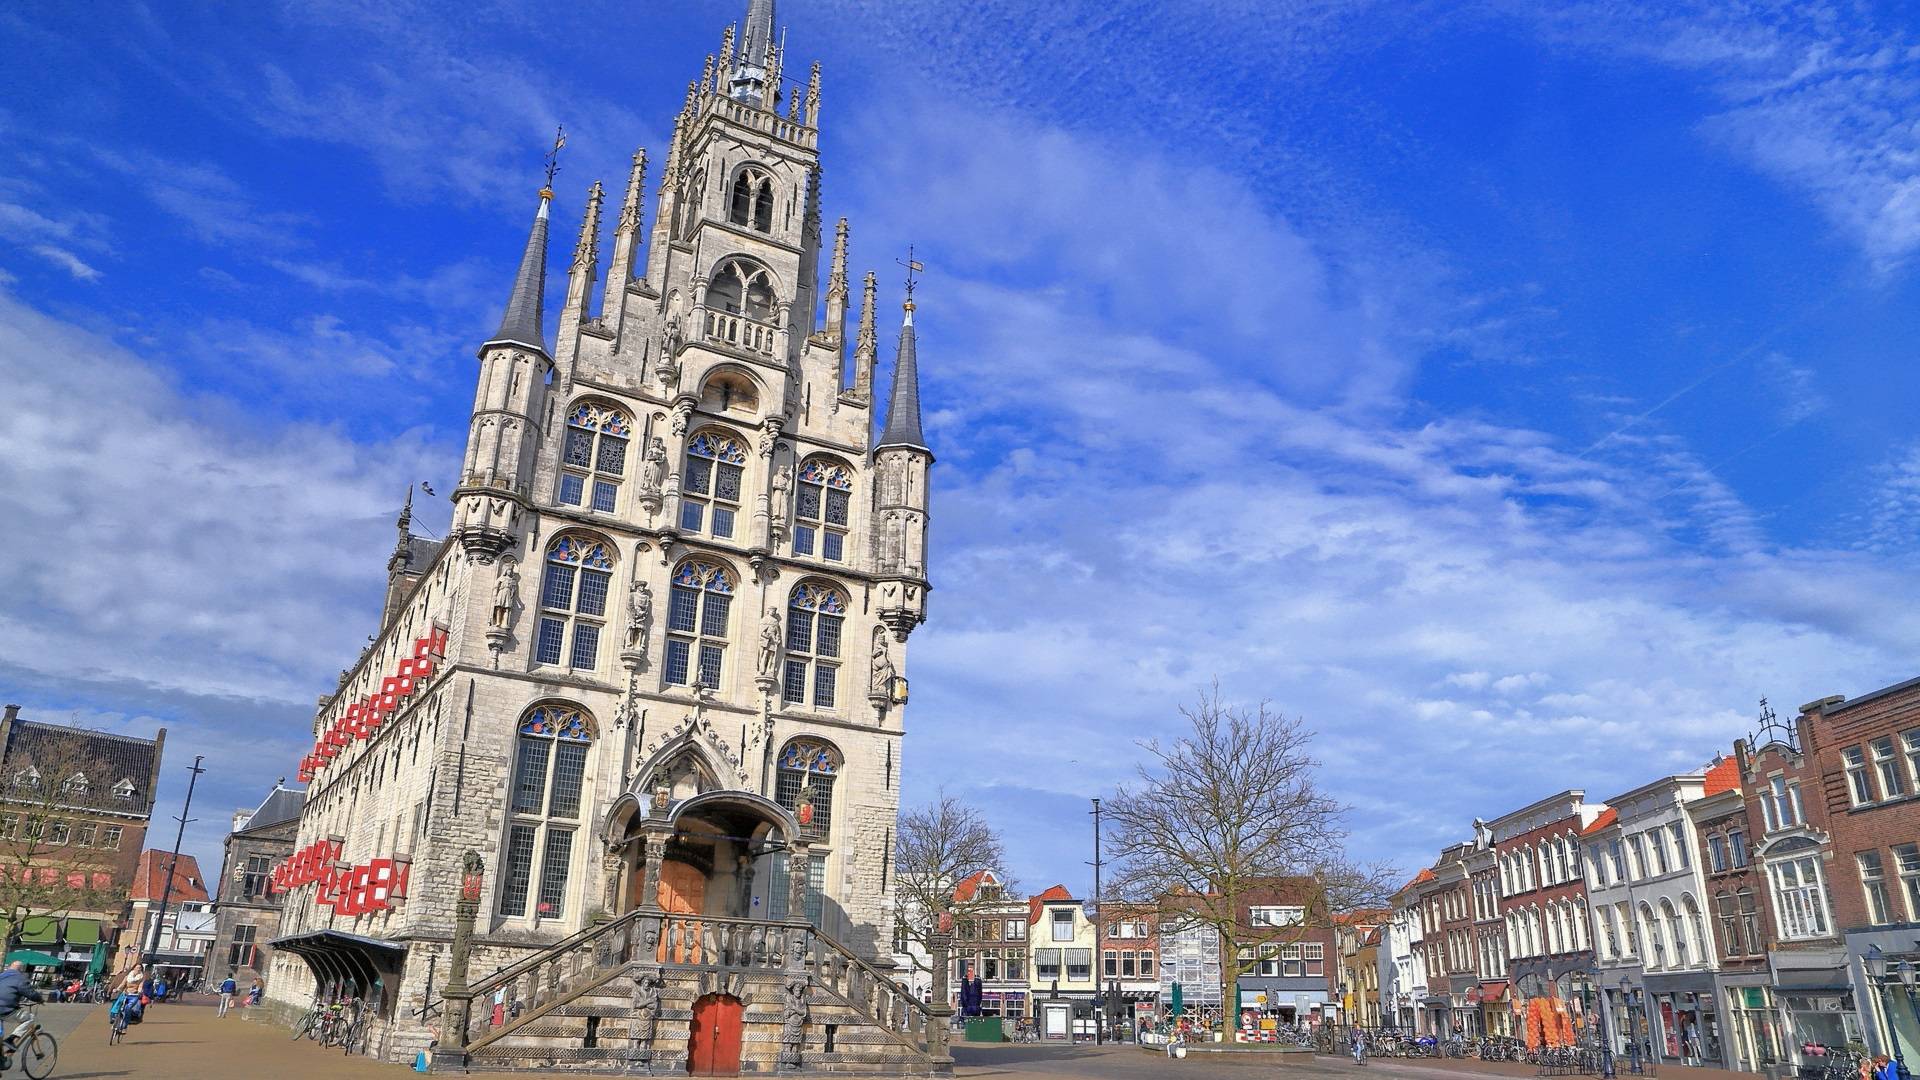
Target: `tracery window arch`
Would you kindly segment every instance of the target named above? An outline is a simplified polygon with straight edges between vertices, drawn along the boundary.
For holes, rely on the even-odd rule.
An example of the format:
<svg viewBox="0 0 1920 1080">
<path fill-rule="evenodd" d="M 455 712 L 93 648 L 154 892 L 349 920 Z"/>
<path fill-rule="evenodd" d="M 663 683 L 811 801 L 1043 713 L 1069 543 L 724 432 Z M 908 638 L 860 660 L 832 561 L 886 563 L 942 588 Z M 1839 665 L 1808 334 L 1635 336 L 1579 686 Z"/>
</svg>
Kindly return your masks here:
<svg viewBox="0 0 1920 1080">
<path fill-rule="evenodd" d="M 676 569 L 670 587 L 665 663 L 665 681 L 671 685 L 691 685 L 697 676 L 699 685 L 719 688 L 727 644 L 730 606 L 736 585 L 734 575 L 723 565 L 688 559 Z"/>
<path fill-rule="evenodd" d="M 795 587 L 790 594 L 783 679 L 783 701 L 788 704 L 810 704 L 819 708 L 834 708 L 837 700 L 837 675 L 840 665 L 842 637 L 847 601 L 838 590 L 820 583 L 804 582 Z"/>
<path fill-rule="evenodd" d="M 590 505 L 595 511 L 614 512 L 632 428 L 630 418 L 620 410 L 589 402 L 576 405 L 568 415 L 563 447 L 558 495 L 559 502 L 574 506 Z"/>
<path fill-rule="evenodd" d="M 775 294 L 772 275 L 763 267 L 744 259 L 734 258 L 721 263 L 711 276 L 705 295 L 706 309 L 738 315 L 763 323 L 772 323 L 774 314 Z"/>
<path fill-rule="evenodd" d="M 594 736 L 590 719 L 579 709 L 569 705 L 543 704 L 528 711 L 519 727 L 509 807 L 510 815 L 500 898 L 501 916 L 526 916 L 532 899 L 532 913 L 541 919 L 564 916 L 567 888 L 581 816 L 587 759 Z"/>
<path fill-rule="evenodd" d="M 597 668 L 598 650 L 614 563 L 611 545 L 596 537 L 570 533 L 558 537 L 548 549 L 540 596 L 541 611 L 536 639 L 535 658 L 538 663 L 589 671 Z"/>
<path fill-rule="evenodd" d="M 773 218 L 773 183 L 770 175 L 759 168 L 749 166 L 741 169 L 737 175 L 732 186 L 729 204 L 729 221 L 734 224 L 749 226 L 757 231 L 770 232 Z"/>
<path fill-rule="evenodd" d="M 795 554 L 814 554 L 817 546 L 820 556 L 830 561 L 843 561 L 849 524 L 853 484 L 850 469 L 831 459 L 815 457 L 804 462 L 798 476 L 792 545 Z"/>
<path fill-rule="evenodd" d="M 680 522 L 683 532 L 709 531 L 715 537 L 730 538 L 734 535 L 736 519 L 741 501 L 747 452 L 742 442 L 731 435 L 715 429 L 699 431 L 689 442 L 685 456 Z"/>
<path fill-rule="evenodd" d="M 816 925 L 821 921 L 826 864 L 829 853 L 821 848 L 831 843 L 833 787 L 844 762 L 838 748 L 819 740 L 802 738 L 791 741 L 782 749 L 776 765 L 775 801 L 794 814 L 802 838 L 814 846 L 809 860 L 806 894 L 806 917 Z M 784 917 L 787 891 L 787 863 L 783 857 L 776 864 L 773 898 L 776 918 Z"/>
</svg>

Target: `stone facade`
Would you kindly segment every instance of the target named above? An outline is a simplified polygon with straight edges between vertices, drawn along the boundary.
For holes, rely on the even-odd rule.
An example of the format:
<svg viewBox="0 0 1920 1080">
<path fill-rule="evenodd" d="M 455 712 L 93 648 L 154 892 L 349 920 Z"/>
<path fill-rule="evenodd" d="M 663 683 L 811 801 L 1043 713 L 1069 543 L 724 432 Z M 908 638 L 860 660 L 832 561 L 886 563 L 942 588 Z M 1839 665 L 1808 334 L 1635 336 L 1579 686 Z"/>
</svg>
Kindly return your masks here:
<svg viewBox="0 0 1920 1080">
<path fill-rule="evenodd" d="M 288 891 L 279 936 L 289 946 L 271 958 L 270 999 L 290 1011 L 329 989 L 314 962 L 335 930 L 391 944 L 367 950 L 354 991 L 381 986 L 373 1050 L 406 1061 L 435 1034 L 417 1019 L 433 979 L 444 985 L 463 853 L 478 852 L 487 870 L 469 966 L 476 980 L 647 900 L 636 834 L 656 799 L 676 805 L 700 793 L 740 792 L 773 806 L 783 828 L 734 851 L 737 864 L 702 866 L 702 910 L 721 916 L 784 916 L 788 842 L 812 841 L 807 916 L 858 954 L 885 965 L 892 921 L 890 868 L 904 725 L 906 638 L 925 615 L 929 451 L 921 439 L 910 285 L 885 429 L 874 438 L 875 278 L 869 273 L 847 375 L 847 226 L 836 228 L 825 294 L 816 280 L 823 244 L 818 152 L 819 68 L 783 114 L 775 94 L 780 49 L 735 55 L 732 31 L 679 114 L 647 225 L 647 155 L 636 153 L 606 263 L 599 257 L 601 186 L 589 191 L 553 349 L 547 349 L 540 304 L 552 192 L 544 190 L 505 319 L 480 350 L 478 381 L 449 542 L 435 547 L 401 532 L 381 632 L 315 713 L 310 789 L 293 845 L 327 865 Z M 388 875 L 349 903 L 327 903 L 335 865 Z M 771 4 L 755 3 L 745 40 L 771 19 Z"/>
<path fill-rule="evenodd" d="M 283 894 L 272 886 L 271 867 L 293 854 L 304 793 L 277 785 L 258 807 L 236 813 L 233 828 L 224 842 L 221 874 L 215 883 L 217 890 L 215 937 L 204 968 L 208 985 L 216 986 L 230 976 L 244 989 L 271 969 L 272 948 L 268 943 L 278 936 Z"/>
</svg>

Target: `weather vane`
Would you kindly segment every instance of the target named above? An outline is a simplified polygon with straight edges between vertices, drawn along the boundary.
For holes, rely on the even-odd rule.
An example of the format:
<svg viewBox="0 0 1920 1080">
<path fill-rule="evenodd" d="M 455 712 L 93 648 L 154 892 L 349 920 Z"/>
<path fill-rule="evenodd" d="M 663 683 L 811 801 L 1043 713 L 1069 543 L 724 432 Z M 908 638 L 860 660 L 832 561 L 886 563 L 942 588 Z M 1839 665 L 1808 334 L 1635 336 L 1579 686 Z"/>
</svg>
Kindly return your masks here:
<svg viewBox="0 0 1920 1080">
<path fill-rule="evenodd" d="M 907 271 L 907 276 L 905 285 L 907 302 L 911 302 L 915 286 L 917 282 L 916 275 L 925 272 L 924 264 L 913 258 L 914 247 L 910 244 L 906 260 L 896 259 L 896 263 L 905 267 Z"/>
<path fill-rule="evenodd" d="M 545 178 L 547 188 L 551 189 L 558 168 L 557 161 L 559 152 L 566 143 L 566 138 L 563 125 L 556 128 L 556 136 L 551 150 L 544 155 L 546 166 Z"/>
</svg>

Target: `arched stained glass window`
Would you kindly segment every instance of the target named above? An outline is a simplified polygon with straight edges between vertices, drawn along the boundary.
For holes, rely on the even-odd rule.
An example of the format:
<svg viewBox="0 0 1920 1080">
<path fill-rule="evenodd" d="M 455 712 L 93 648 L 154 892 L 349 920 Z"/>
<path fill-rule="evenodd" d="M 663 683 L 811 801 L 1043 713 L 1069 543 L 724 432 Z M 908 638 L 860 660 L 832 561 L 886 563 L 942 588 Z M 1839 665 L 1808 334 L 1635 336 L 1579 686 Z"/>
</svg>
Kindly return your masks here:
<svg viewBox="0 0 1920 1080">
<path fill-rule="evenodd" d="M 721 565 L 688 559 L 676 569 L 670 586 L 664 678 L 669 685 L 690 685 L 697 673 L 700 686 L 719 687 L 728 637 L 728 622 L 735 581 L 731 572 Z"/>
<path fill-rule="evenodd" d="M 531 709 L 520 723 L 509 809 L 510 819 L 502 868 L 501 915 L 526 916 L 531 898 L 535 915 L 549 919 L 565 915 L 568 883 L 583 802 L 587 761 L 593 738 L 592 722 L 579 708 L 568 705 L 544 704 Z"/>
<path fill-rule="evenodd" d="M 698 432 L 688 444 L 683 478 L 680 526 L 686 532 L 700 532 L 704 528 L 716 537 L 730 538 L 734 535 L 736 518 L 741 501 L 747 452 L 740 441 L 723 432 L 709 429 Z"/>
<path fill-rule="evenodd" d="M 831 837 L 833 784 L 842 766 L 842 757 L 837 749 L 823 742 L 810 739 L 797 739 L 785 745 L 779 758 L 776 779 L 776 802 L 796 815 L 803 838 L 816 843 L 826 843 Z"/>
<path fill-rule="evenodd" d="M 611 513 L 615 508 L 632 428 L 629 417 L 617 409 L 584 401 L 574 407 L 567 419 L 558 496 L 560 503 L 576 506 L 586 505 L 591 491 L 591 509 Z"/>
<path fill-rule="evenodd" d="M 586 670 L 596 669 L 598 644 L 605 617 L 613 565 L 611 545 L 595 537 L 565 533 L 549 547 L 540 596 L 541 611 L 535 645 L 536 663 Z"/>
<path fill-rule="evenodd" d="M 843 561 L 850 518 L 851 495 L 853 486 L 850 471 L 844 466 L 829 459 L 813 458 L 804 463 L 798 476 L 792 546 L 795 554 L 814 554 L 817 546 L 820 556 L 831 561 Z"/>
<path fill-rule="evenodd" d="M 782 697 L 786 704 L 811 704 L 821 709 L 836 706 L 837 674 L 840 665 L 842 633 L 847 602 L 838 590 L 820 583 L 802 582 L 790 593 Z"/>
</svg>

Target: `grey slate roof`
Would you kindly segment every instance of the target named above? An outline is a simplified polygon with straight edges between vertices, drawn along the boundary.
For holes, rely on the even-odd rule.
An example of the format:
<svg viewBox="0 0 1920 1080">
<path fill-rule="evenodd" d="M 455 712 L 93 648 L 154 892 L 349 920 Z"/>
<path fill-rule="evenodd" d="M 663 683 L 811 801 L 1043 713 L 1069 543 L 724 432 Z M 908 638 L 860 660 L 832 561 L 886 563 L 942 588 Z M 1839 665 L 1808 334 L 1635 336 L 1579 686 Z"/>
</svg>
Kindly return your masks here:
<svg viewBox="0 0 1920 1080">
<path fill-rule="evenodd" d="M 304 805 L 306 794 L 304 790 L 290 789 L 277 785 L 253 813 L 244 827 L 235 832 L 244 833 L 258 831 L 287 823 L 298 818 Z"/>
<path fill-rule="evenodd" d="M 543 324 L 543 299 L 549 210 L 551 193 L 544 190 L 514 282 L 513 289 L 500 325 L 486 344 L 505 343 L 517 344 L 550 355 L 544 343 Z"/>
<path fill-rule="evenodd" d="M 0 800 L 14 794 L 15 775 L 32 765 L 41 775 L 41 784 L 63 785 L 77 771 L 86 777 L 85 792 L 60 791 L 59 803 L 95 810 L 150 817 L 155 795 L 152 789 L 162 742 L 17 719 L 8 726 L 5 746 L 0 748 Z M 130 799 L 116 798 L 112 789 L 124 779 L 132 782 L 133 790 Z M 24 794 L 18 797 L 38 800 L 41 796 Z"/>
<path fill-rule="evenodd" d="M 743 64 L 758 67 L 764 63 L 768 45 L 772 41 L 775 23 L 774 0 L 750 0 L 742 30 L 742 40 L 737 54 Z"/>
<path fill-rule="evenodd" d="M 886 423 L 875 449 L 891 446 L 902 446 L 928 450 L 922 430 L 917 371 L 916 343 L 911 309 L 909 309 L 902 325 L 894 368 Z"/>
<path fill-rule="evenodd" d="M 399 567 L 400 571 L 408 573 L 423 573 L 438 557 L 446 541 L 432 539 L 410 534 L 407 539 L 404 555 L 404 563 Z"/>
</svg>

